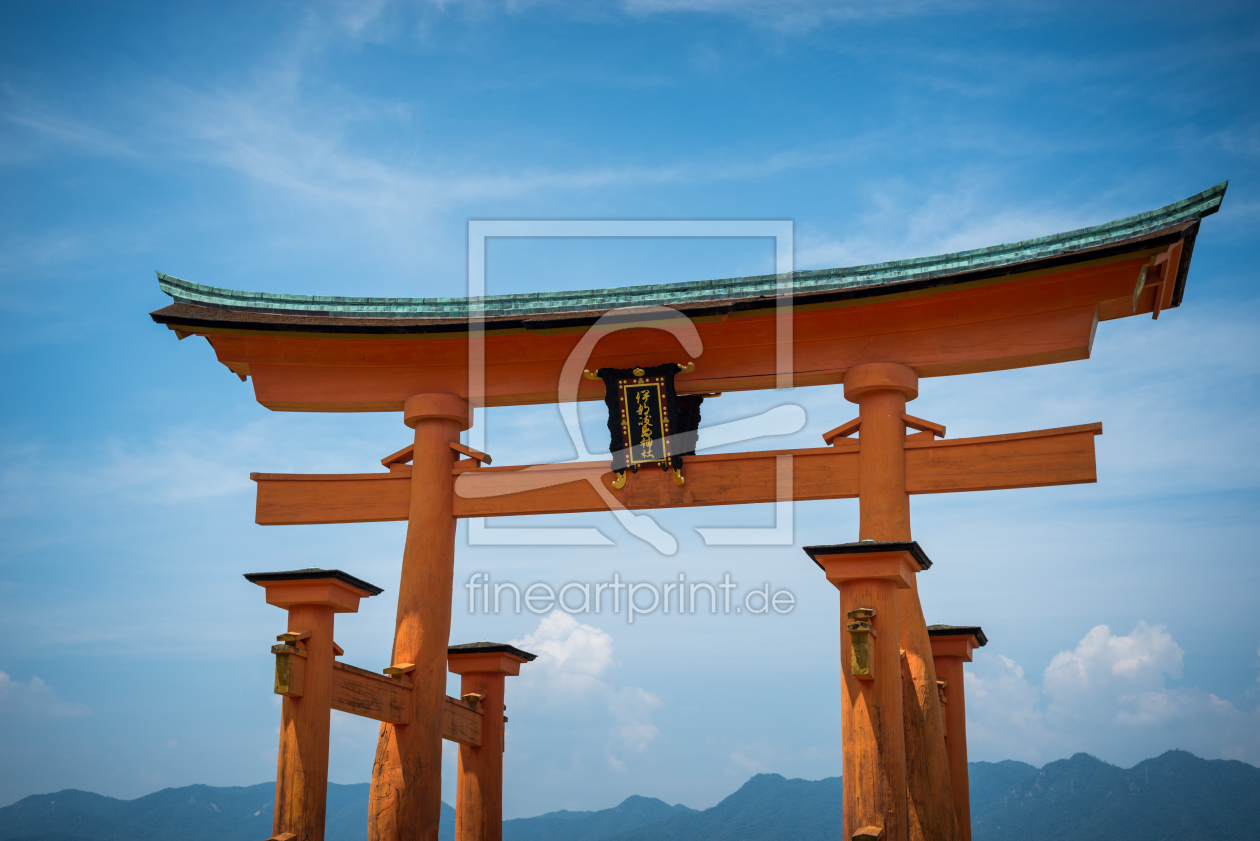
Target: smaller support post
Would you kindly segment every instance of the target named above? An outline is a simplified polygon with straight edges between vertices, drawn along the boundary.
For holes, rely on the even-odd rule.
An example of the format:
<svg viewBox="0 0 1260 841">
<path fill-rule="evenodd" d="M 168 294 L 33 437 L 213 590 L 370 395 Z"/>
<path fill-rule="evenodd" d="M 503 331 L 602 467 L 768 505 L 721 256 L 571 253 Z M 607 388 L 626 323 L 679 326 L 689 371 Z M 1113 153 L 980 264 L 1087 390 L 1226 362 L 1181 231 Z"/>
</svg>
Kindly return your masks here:
<svg viewBox="0 0 1260 841">
<path fill-rule="evenodd" d="M 448 647 L 448 667 L 450 672 L 461 675 L 461 699 L 476 705 L 483 713 L 480 747 L 460 744 L 457 779 L 455 841 L 502 841 L 502 786 L 505 718 L 504 691 L 505 677 L 519 675 L 520 664 L 536 659 L 536 655 L 505 644 L 482 642 Z"/>
<path fill-rule="evenodd" d="M 867 540 L 855 543 L 804 547 L 804 551 L 823 569 L 828 580 L 839 589 L 843 624 L 841 636 L 842 675 L 841 716 L 843 747 L 843 825 L 841 837 L 844 841 L 880 837 L 888 841 L 907 841 L 909 829 L 905 735 L 903 725 L 903 696 L 898 615 L 898 591 L 913 587 L 914 574 L 932 565 L 916 542 L 884 542 Z"/>
<path fill-rule="evenodd" d="M 383 590 L 338 570 L 313 569 L 246 574 L 245 579 L 265 588 L 267 602 L 288 611 L 288 627 L 271 651 L 277 658 L 275 693 L 283 695 L 272 839 L 323 840 L 325 828 L 329 739 L 335 648 L 333 633 L 335 612 L 357 612 L 360 598 L 379 594 Z"/>
<path fill-rule="evenodd" d="M 971 841 L 971 824 L 969 804 L 969 785 L 964 690 L 963 662 L 972 662 L 972 650 L 987 644 L 987 639 L 980 626 L 952 626 L 939 624 L 928 626 L 934 664 L 943 703 L 942 708 L 946 731 L 946 747 L 955 809 L 962 841 Z"/>
</svg>

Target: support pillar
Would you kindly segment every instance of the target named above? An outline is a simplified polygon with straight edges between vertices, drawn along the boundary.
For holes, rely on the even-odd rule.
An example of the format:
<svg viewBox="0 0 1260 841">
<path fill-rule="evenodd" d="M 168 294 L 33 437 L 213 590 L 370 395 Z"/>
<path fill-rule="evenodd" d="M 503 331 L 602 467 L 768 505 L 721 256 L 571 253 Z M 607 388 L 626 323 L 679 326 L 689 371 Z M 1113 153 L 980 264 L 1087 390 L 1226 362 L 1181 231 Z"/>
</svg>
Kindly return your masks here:
<svg viewBox="0 0 1260 841">
<path fill-rule="evenodd" d="M 868 363 L 849 369 L 844 380 L 845 398 L 859 406 L 859 492 L 860 512 L 859 539 L 864 541 L 907 542 L 912 540 L 909 500 L 905 478 L 906 402 L 918 397 L 918 375 L 912 368 L 894 363 Z M 902 692 L 903 730 L 908 796 L 907 841 L 953 841 L 958 832 L 944 746 L 943 723 L 936 691 L 936 676 L 915 578 L 911 573 L 908 586 L 895 593 L 898 605 L 896 633 L 907 671 L 907 692 Z"/>
<path fill-rule="evenodd" d="M 962 841 L 971 841 L 971 829 L 963 663 L 972 661 L 972 650 L 987 644 L 987 637 L 979 626 L 932 625 L 928 627 L 937 677 L 942 682 L 941 691 L 945 704 L 943 708 L 946 731 L 946 746 L 955 808 Z"/>
<path fill-rule="evenodd" d="M 502 794 L 505 718 L 504 689 L 505 677 L 519 675 L 520 664 L 536 659 L 535 655 L 505 644 L 482 642 L 449 647 L 448 652 L 448 671 L 461 675 L 461 699 L 474 702 L 483 714 L 480 746 L 459 745 L 455 833 L 455 841 L 502 841 Z"/>
<path fill-rule="evenodd" d="M 453 467 L 457 455 L 450 445 L 459 442 L 459 433 L 471 425 L 471 411 L 466 400 L 454 394 L 434 393 L 410 396 L 404 404 L 404 422 L 415 431 L 408 524 L 403 556 L 392 665 L 409 669 L 413 687 L 408 725 L 381 724 L 372 776 L 368 825 L 368 841 L 437 841 L 441 799 L 442 722 L 446 680 L 446 662 L 450 628 L 456 519 L 453 515 Z"/>
<path fill-rule="evenodd" d="M 277 659 L 275 691 L 283 696 L 272 838 L 284 841 L 323 841 L 325 828 L 330 723 L 334 658 L 334 613 L 358 611 L 359 599 L 381 593 L 381 589 L 340 571 L 314 569 L 248 574 L 244 578 L 265 588 L 267 602 L 288 611 L 287 631 L 276 638 L 281 643 L 271 648 Z"/>
</svg>

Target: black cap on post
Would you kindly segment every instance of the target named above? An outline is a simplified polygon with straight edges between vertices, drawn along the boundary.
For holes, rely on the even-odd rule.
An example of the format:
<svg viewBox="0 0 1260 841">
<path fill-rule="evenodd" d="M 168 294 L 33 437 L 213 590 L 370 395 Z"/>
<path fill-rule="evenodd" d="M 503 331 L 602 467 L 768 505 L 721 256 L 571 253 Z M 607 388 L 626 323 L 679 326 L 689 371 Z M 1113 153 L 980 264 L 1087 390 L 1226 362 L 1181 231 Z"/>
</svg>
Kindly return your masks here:
<svg viewBox="0 0 1260 841">
<path fill-rule="evenodd" d="M 299 570 L 254 573 L 244 574 L 244 578 L 251 583 L 260 584 L 268 582 L 333 579 L 359 589 L 371 596 L 379 595 L 384 590 L 340 570 L 325 570 L 317 568 L 308 568 Z"/>
<path fill-rule="evenodd" d="M 497 653 L 507 653 L 523 659 L 527 662 L 535 660 L 538 655 L 521 650 L 508 644 L 484 641 L 480 642 L 448 646 L 448 656 L 458 654 Z"/>
<path fill-rule="evenodd" d="M 802 548 L 821 569 L 820 557 L 828 556 L 905 551 L 909 553 L 924 571 L 933 565 L 916 541 L 884 541 L 864 540 L 856 542 L 828 545 L 807 546 Z"/>
<path fill-rule="evenodd" d="M 930 637 L 935 637 L 971 635 L 975 637 L 978 646 L 987 646 L 987 638 L 980 626 L 956 626 L 941 624 L 933 624 L 927 628 Z"/>
</svg>

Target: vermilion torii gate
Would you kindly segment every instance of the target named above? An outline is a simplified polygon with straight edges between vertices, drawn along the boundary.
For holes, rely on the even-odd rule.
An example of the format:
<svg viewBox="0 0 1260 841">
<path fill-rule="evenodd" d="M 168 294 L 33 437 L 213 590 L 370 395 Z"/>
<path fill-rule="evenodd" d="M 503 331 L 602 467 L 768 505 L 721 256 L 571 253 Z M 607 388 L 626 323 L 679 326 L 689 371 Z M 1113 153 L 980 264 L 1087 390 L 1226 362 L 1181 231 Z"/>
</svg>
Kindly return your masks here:
<svg viewBox="0 0 1260 841">
<path fill-rule="evenodd" d="M 257 523 L 268 525 L 407 520 L 392 668 L 407 667 L 406 708 L 380 725 L 368 836 L 375 841 L 436 838 L 456 519 L 605 510 L 610 499 L 630 510 L 776 501 L 780 487 L 779 463 L 790 457 L 792 499 L 860 499 L 858 541 L 806 549 L 840 591 L 843 622 L 844 839 L 969 839 L 968 819 L 955 810 L 961 727 L 946 730 L 932 642 L 919 603 L 917 573 L 931 564 L 910 533 L 909 495 L 1095 482 L 1094 443 L 1100 424 L 944 441 L 945 426 L 906 413 L 924 379 L 1087 359 L 1099 322 L 1179 307 L 1201 218 L 1219 209 L 1225 184 L 1170 206 L 1088 229 L 975 251 L 852 268 L 672 285 L 482 298 L 475 310 L 484 332 L 484 367 L 477 377 L 470 362 L 471 313 L 467 299 L 388 299 L 276 295 L 212 288 L 159 274 L 160 285 L 176 302 L 151 316 L 181 337 L 207 337 L 220 361 L 244 380 L 252 377 L 257 401 L 274 411 L 396 411 L 414 432 L 412 444 L 381 461 L 388 471 L 345 475 L 252 474 L 258 486 Z M 620 369 L 695 361 L 695 370 L 676 376 L 679 395 L 773 388 L 784 373 L 798 386 L 841 385 L 859 415 L 823 436 L 826 447 L 685 457 L 685 485 L 666 472 L 644 471 L 617 490 L 607 461 L 559 465 L 491 466 L 489 457 L 459 443 L 476 407 L 602 399 L 604 384 L 588 378 L 565 384 L 561 376 L 588 331 L 608 323 L 610 312 L 620 328 L 599 338 L 584 367 Z M 687 316 L 703 349 L 694 355 L 661 330 L 663 314 Z M 962 708 L 960 664 L 942 691 Z M 498 838 L 499 827 L 483 821 L 460 838 Z M 777 330 L 786 310 L 792 330 Z"/>
</svg>

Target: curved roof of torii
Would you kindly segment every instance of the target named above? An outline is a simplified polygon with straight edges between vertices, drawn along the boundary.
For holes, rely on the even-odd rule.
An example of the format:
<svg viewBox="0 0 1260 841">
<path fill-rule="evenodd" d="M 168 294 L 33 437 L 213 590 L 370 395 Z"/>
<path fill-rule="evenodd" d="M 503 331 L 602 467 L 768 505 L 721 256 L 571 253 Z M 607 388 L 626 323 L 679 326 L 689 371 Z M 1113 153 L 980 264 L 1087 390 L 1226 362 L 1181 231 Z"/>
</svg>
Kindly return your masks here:
<svg viewBox="0 0 1260 841">
<path fill-rule="evenodd" d="M 811 304 L 913 292 L 1052 269 L 1178 241 L 1186 242 L 1167 308 L 1180 305 L 1198 221 L 1218 210 L 1228 185 L 1226 181 L 1193 196 L 1161 208 L 1078 230 L 974 250 L 844 268 L 793 272 L 790 295 L 794 304 Z M 402 298 L 317 296 L 243 291 L 207 286 L 158 272 L 159 285 L 176 303 L 151 314 L 156 322 L 176 326 L 318 333 L 429 333 L 467 330 L 470 298 Z M 667 306 L 690 315 L 773 307 L 781 279 L 774 274 L 738 278 L 588 290 L 486 296 L 478 300 L 488 330 L 522 327 L 577 326 L 595 321 L 603 312 L 624 307 Z"/>
<path fill-rule="evenodd" d="M 923 378 L 1041 365 L 1088 358 L 1098 323 L 1179 306 L 1201 218 L 1219 210 L 1226 183 L 1166 207 L 1081 230 L 972 251 L 848 268 L 678 284 L 486 297 L 473 304 L 464 298 L 361 298 L 270 294 L 220 289 L 159 274 L 159 283 L 176 302 L 151 314 L 179 336 L 202 335 L 210 341 L 220 362 L 253 384 L 257 401 L 271 409 L 291 411 L 395 411 L 412 395 L 428 392 L 454 393 L 486 407 L 600 399 L 604 384 L 580 378 L 582 367 L 631 367 L 695 360 L 695 370 L 678 375 L 679 393 L 704 393 L 840 383 L 849 368 L 869 361 L 893 361 L 913 367 Z M 683 313 L 693 340 L 661 333 L 667 311 Z M 484 316 L 484 346 L 475 353 L 470 337 L 478 335 L 471 317 Z M 600 317 L 606 318 L 594 342 L 585 338 Z"/>
</svg>

